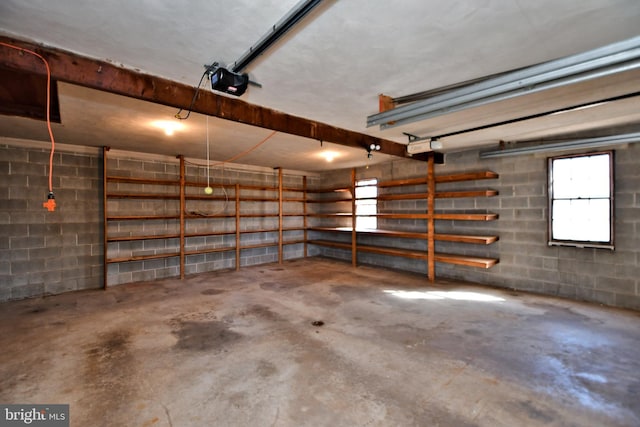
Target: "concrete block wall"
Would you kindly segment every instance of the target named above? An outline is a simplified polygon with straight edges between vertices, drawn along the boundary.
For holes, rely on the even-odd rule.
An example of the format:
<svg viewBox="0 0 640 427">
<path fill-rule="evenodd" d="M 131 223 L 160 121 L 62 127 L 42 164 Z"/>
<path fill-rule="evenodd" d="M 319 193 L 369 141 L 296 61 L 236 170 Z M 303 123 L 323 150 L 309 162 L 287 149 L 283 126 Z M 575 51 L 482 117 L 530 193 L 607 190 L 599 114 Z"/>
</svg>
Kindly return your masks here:
<svg viewBox="0 0 640 427">
<path fill-rule="evenodd" d="M 54 294 L 76 290 L 102 287 L 102 193 L 101 162 L 98 155 L 63 152 L 54 153 L 53 186 L 57 207 L 54 212 L 49 212 L 41 205 L 46 201 L 48 190 L 49 148 L 28 148 L 0 141 L 0 301 Z"/>
<path fill-rule="evenodd" d="M 49 150 L 41 144 L 15 140 L 0 140 L 0 301 L 40 296 L 103 286 L 103 234 L 102 154 L 98 149 L 73 147 L 60 144 L 54 159 L 54 190 L 58 207 L 55 212 L 49 213 L 41 205 L 47 198 Z M 108 152 L 108 175 L 177 180 L 179 175 L 179 163 L 171 158 L 116 152 Z M 179 275 L 179 257 L 109 264 L 107 271 L 109 285 L 164 278 Z M 216 183 L 272 186 L 278 183 L 277 171 L 235 165 L 231 167 L 210 169 L 210 177 L 215 196 L 224 194 Z M 107 208 L 109 215 L 179 213 L 179 203 L 175 200 L 109 199 Z M 179 233 L 178 220 L 109 221 L 109 236 L 153 235 Z M 109 243 L 109 257 L 178 252 L 179 238 L 164 239 Z M 235 250 L 224 252 L 186 256 L 186 274 L 192 274 L 235 267 Z M 235 245 L 235 234 L 187 238 L 186 250 L 216 247 L 231 247 Z M 235 218 L 191 220 L 187 222 L 187 233 L 214 230 L 235 230 Z M 241 266 L 277 261 L 278 247 L 247 249 L 241 251 Z M 212 211 L 234 212 L 235 196 L 232 189 L 228 194 L 231 201 L 190 201 L 186 209 L 208 213 Z M 178 192 L 178 186 L 141 185 L 122 183 L 110 183 L 110 190 L 122 192 L 167 193 Z M 243 230 L 278 228 L 277 218 L 243 218 L 241 224 Z M 187 180 L 202 183 L 203 187 L 190 187 L 188 191 L 201 191 L 206 184 L 206 169 L 195 165 L 187 165 Z M 242 234 L 242 242 L 277 242 L 278 232 Z M 277 203 L 243 202 L 243 212 L 263 212 L 267 209 L 277 209 Z M 304 256 L 304 245 L 284 245 L 284 259 L 294 259 Z M 302 188 L 302 174 L 289 174 L 285 171 L 283 182 L 286 187 Z M 285 217 L 283 226 L 302 227 L 302 217 Z M 285 209 L 289 212 L 302 212 L 302 203 L 286 202 Z M 294 240 L 303 239 L 304 231 L 287 231 L 284 238 Z M 319 178 L 311 175 L 306 178 L 312 187 Z M 300 193 L 285 193 L 293 197 L 301 197 Z M 318 252 L 309 247 L 309 256 Z"/>
<path fill-rule="evenodd" d="M 457 279 L 502 287 L 600 303 L 607 305 L 640 310 L 640 143 L 616 149 L 615 163 L 615 250 L 547 246 L 547 157 L 540 155 L 530 155 L 487 160 L 480 160 L 478 151 L 447 154 L 445 165 L 436 165 L 436 175 L 485 170 L 492 170 L 501 176 L 496 180 L 482 180 L 438 185 L 438 190 L 496 189 L 500 196 L 468 199 L 436 199 L 436 211 L 477 212 L 491 212 L 499 214 L 498 221 L 436 221 L 436 232 L 465 234 L 498 235 L 501 240 L 488 246 L 436 241 L 436 251 L 499 258 L 500 263 L 489 269 L 484 269 L 436 263 L 436 277 Z M 399 160 L 357 171 L 357 177 L 375 177 L 382 181 L 426 175 L 426 164 L 409 160 Z M 408 271 L 425 272 L 425 262 L 373 254 L 359 254 L 359 262 L 385 266 Z M 383 224 L 379 227 L 419 230 L 426 226 L 421 222 L 403 222 Z M 406 239 L 385 238 L 384 245 L 406 247 Z M 334 256 L 334 251 L 324 248 L 319 251 L 325 256 Z M 412 203 L 398 209 L 414 209 Z M 423 207 L 419 201 L 414 207 L 420 211 Z"/>
<path fill-rule="evenodd" d="M 187 195 L 204 195 L 203 188 L 209 183 L 213 190 L 212 200 L 186 200 L 186 213 L 203 217 L 186 219 L 185 234 L 215 232 L 235 232 L 235 184 L 271 187 L 278 187 L 278 171 L 254 168 L 233 166 L 210 168 L 208 182 L 206 166 L 187 162 L 185 169 L 186 181 L 199 184 L 185 188 Z M 185 274 L 195 274 L 214 270 L 236 268 L 235 233 L 219 235 L 186 237 L 185 242 L 185 251 L 228 248 L 226 251 L 187 255 L 185 259 Z M 109 264 L 108 272 L 108 285 L 179 276 L 179 257 Z M 109 176 L 132 176 L 142 178 L 179 180 L 179 161 L 171 159 L 151 159 L 109 155 L 108 172 Z M 275 246 L 241 249 L 240 267 L 278 262 L 278 231 L 262 232 L 241 234 L 241 245 L 271 243 Z M 109 215 L 129 215 L 141 213 L 148 215 L 168 215 L 179 214 L 179 200 L 157 200 L 115 199 L 108 203 Z M 170 253 L 179 253 L 179 239 L 166 239 L 109 243 L 109 257 Z M 179 220 L 155 220 L 151 221 L 117 221 L 109 223 L 109 235 L 159 235 L 179 233 Z M 278 230 L 278 216 L 266 216 L 253 218 L 240 218 L 240 229 L 244 232 L 255 230 Z M 241 214 L 269 215 L 278 213 L 278 201 L 240 201 Z M 165 186 L 112 183 L 114 191 L 157 192 L 168 194 L 178 194 L 179 186 Z M 241 189 L 240 197 L 277 198 L 279 193 L 275 190 Z M 304 257 L 304 244 L 283 245 L 283 260 Z M 288 174 L 284 170 L 283 187 L 302 188 L 302 174 Z M 283 217 L 283 227 L 303 227 L 303 216 Z M 303 204 L 299 202 L 283 202 L 285 213 L 303 213 Z M 283 232 L 286 240 L 301 240 L 304 236 L 304 230 Z M 285 192 L 283 196 L 301 198 L 303 193 Z M 229 215 L 229 218 L 207 218 L 206 215 Z M 313 183 L 313 176 L 308 176 L 308 183 Z"/>
</svg>

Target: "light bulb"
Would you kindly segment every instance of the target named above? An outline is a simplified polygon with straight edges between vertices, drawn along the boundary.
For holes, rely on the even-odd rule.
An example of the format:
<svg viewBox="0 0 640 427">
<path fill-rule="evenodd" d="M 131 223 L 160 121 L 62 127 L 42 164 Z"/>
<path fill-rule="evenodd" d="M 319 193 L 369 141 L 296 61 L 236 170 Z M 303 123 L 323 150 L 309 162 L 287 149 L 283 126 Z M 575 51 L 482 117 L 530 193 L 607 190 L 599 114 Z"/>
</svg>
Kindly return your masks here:
<svg viewBox="0 0 640 427">
<path fill-rule="evenodd" d="M 213 193 L 213 189 L 209 186 L 207 186 L 204 190 L 205 194 L 210 195 Z"/>
</svg>

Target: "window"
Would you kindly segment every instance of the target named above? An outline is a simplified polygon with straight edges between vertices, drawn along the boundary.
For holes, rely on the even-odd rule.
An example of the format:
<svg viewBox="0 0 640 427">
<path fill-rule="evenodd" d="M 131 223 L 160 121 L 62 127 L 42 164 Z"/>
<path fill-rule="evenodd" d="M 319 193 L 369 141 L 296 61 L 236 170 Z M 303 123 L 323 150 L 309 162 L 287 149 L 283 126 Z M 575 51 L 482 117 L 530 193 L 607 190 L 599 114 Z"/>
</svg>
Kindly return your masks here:
<svg viewBox="0 0 640 427">
<path fill-rule="evenodd" d="M 613 249 L 614 234 L 613 229 L 613 151 L 587 154 L 549 158 L 549 245 L 566 245 L 584 247 L 600 247 Z"/>
<path fill-rule="evenodd" d="M 377 228 L 377 217 L 375 216 L 377 213 L 377 196 L 378 192 L 377 185 L 377 179 L 368 179 L 364 180 L 360 180 L 356 182 L 355 195 L 356 219 L 356 230 L 369 229 L 373 229 Z"/>
</svg>

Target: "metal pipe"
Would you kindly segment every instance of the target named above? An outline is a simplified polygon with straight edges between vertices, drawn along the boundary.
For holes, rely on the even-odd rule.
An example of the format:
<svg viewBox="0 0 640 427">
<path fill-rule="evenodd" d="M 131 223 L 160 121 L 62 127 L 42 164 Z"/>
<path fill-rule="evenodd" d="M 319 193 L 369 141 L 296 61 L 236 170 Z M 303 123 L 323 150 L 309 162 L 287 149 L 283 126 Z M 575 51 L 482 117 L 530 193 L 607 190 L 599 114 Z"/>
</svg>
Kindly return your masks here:
<svg viewBox="0 0 640 427">
<path fill-rule="evenodd" d="M 265 34 L 261 38 L 236 60 L 230 68 L 230 71 L 236 72 L 240 72 L 244 69 L 267 49 L 285 34 L 294 26 L 317 6 L 323 0 L 303 0 L 292 9 Z"/>
<path fill-rule="evenodd" d="M 528 67 L 474 84 L 458 88 L 424 100 L 369 116 L 367 120 L 367 126 L 380 125 L 382 129 L 392 127 L 388 123 L 393 121 L 396 126 L 455 111 L 509 98 L 534 91 L 538 91 L 601 76 L 601 72 L 605 69 L 609 73 L 625 71 L 629 66 L 633 68 L 640 56 L 640 36 L 590 51 Z M 581 80 L 575 80 L 579 76 Z"/>
<path fill-rule="evenodd" d="M 479 157 L 483 159 L 505 157 L 526 154 L 546 152 L 553 152 L 582 149 L 601 148 L 607 146 L 617 145 L 640 142 L 640 132 L 634 133 L 601 137 L 570 140 L 566 140 L 561 142 L 544 144 L 539 144 L 531 146 L 510 148 L 488 151 L 480 153 Z"/>
</svg>

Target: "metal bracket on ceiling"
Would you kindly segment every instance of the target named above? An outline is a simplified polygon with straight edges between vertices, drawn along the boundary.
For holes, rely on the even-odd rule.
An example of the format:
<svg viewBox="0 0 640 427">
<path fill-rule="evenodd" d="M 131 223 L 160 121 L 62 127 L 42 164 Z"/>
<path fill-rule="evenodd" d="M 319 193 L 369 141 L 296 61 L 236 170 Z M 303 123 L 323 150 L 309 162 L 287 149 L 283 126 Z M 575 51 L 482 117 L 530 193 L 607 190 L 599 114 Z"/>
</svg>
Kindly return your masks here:
<svg viewBox="0 0 640 427">
<path fill-rule="evenodd" d="M 408 143 L 410 143 L 427 140 L 431 139 L 431 137 L 420 137 L 416 135 L 415 135 L 405 132 L 402 133 L 408 137 Z"/>
</svg>

